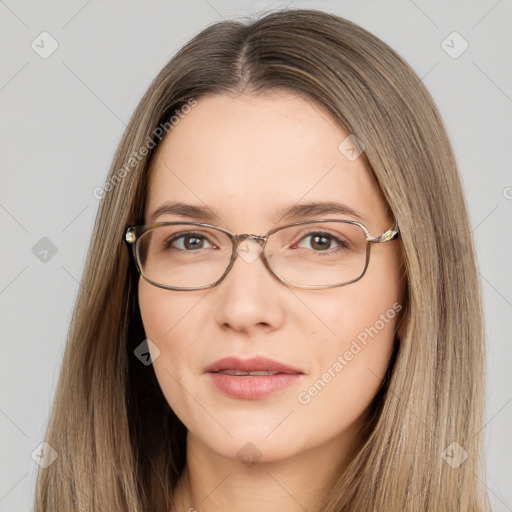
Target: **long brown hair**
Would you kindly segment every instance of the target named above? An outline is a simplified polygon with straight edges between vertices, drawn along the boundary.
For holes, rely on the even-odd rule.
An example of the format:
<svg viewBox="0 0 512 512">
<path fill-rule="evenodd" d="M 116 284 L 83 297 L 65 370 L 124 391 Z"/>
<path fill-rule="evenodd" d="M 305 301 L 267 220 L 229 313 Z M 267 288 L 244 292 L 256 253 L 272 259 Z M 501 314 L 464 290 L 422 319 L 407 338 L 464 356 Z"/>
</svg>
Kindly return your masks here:
<svg viewBox="0 0 512 512">
<path fill-rule="evenodd" d="M 362 511 L 408 511 L 479 512 L 490 509 L 482 480 L 481 439 L 485 363 L 483 317 L 470 225 L 457 167 L 444 125 L 434 102 L 416 74 L 391 48 L 362 28 L 342 18 L 315 10 L 284 9 L 247 22 L 225 21 L 209 26 L 185 45 L 159 73 L 137 107 L 117 149 L 105 187 L 99 191 L 100 205 L 69 333 L 57 390 L 45 440 L 58 452 L 58 459 L 38 474 L 35 511 L 167 511 L 172 503 L 173 491 L 185 463 L 186 428 L 169 407 L 159 387 L 152 366 L 145 366 L 133 353 L 145 338 L 137 298 L 138 275 L 122 238 L 126 225 L 142 224 L 149 165 L 162 133 L 179 121 L 176 112 L 207 94 L 257 93 L 280 88 L 305 95 L 327 108 L 345 130 L 365 143 L 364 154 L 399 225 L 407 282 L 407 300 L 399 346 L 378 399 L 367 439 L 346 471 L 336 477 L 320 508 L 321 512 Z M 458 466 L 449 463 L 455 451 L 460 463 L 465 452 L 468 458 Z"/>
</svg>

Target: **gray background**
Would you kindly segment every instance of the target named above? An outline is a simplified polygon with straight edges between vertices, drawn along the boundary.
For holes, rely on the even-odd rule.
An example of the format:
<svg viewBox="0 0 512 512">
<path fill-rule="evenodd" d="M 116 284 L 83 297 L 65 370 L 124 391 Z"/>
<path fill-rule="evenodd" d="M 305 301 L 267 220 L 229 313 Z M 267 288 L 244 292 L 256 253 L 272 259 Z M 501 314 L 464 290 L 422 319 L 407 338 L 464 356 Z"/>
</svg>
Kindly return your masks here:
<svg viewBox="0 0 512 512">
<path fill-rule="evenodd" d="M 31 456 L 43 440 L 73 307 L 98 204 L 92 190 L 103 184 L 115 150 L 129 117 L 153 77 L 183 43 L 210 23 L 288 4 L 276 2 L 241 2 L 222 0 L 194 0 L 189 2 L 77 0 L 59 3 L 0 0 L 0 104 L 1 177 L 0 212 L 2 259 L 0 282 L 1 346 L 0 397 L 0 511 L 30 511 L 37 466 Z M 489 492 L 496 511 L 512 511 L 512 444 L 509 439 L 512 423 L 512 347 L 509 329 L 512 310 L 511 234 L 512 202 L 511 146 L 512 80 L 512 2 L 508 0 L 454 1 L 388 0 L 384 1 L 290 2 L 293 7 L 316 7 L 351 19 L 386 41 L 412 65 L 433 95 L 446 122 L 462 174 L 476 240 L 484 293 L 488 339 L 488 394 L 485 434 Z M 56 51 L 44 60 L 40 55 L 51 48 L 52 40 L 42 32 L 46 30 L 59 45 Z M 470 45 L 458 58 L 464 44 L 455 31 Z M 53 253 L 46 236 L 58 252 Z"/>
</svg>

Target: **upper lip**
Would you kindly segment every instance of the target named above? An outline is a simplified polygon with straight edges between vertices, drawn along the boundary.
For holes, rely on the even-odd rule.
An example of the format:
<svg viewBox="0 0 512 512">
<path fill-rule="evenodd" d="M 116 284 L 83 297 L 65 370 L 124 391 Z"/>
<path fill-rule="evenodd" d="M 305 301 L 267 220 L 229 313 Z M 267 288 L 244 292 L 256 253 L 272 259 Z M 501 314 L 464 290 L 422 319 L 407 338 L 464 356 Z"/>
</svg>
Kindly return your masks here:
<svg viewBox="0 0 512 512">
<path fill-rule="evenodd" d="M 246 359 L 242 359 L 235 357 L 226 357 L 215 362 L 206 368 L 205 372 L 213 373 L 228 370 L 235 370 L 248 372 L 259 371 L 269 371 L 287 374 L 303 374 L 301 370 L 268 358 L 259 356 Z"/>
</svg>

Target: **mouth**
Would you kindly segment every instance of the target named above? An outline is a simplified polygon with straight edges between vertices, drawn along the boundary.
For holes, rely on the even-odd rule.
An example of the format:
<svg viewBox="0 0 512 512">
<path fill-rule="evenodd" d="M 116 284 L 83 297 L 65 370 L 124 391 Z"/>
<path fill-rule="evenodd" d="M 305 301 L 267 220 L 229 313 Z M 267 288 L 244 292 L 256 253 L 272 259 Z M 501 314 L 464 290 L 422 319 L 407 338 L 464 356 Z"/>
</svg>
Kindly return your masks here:
<svg viewBox="0 0 512 512">
<path fill-rule="evenodd" d="M 224 370 L 217 372 L 213 372 L 216 373 L 220 373 L 228 375 L 237 376 L 260 376 L 275 375 L 280 373 L 281 372 L 276 372 L 264 370 L 260 371 L 247 371 L 232 369 L 228 370 Z"/>
<path fill-rule="evenodd" d="M 246 359 L 242 359 L 235 357 L 228 357 L 217 361 L 205 369 L 205 373 L 222 373 L 232 375 L 254 375 L 258 376 L 262 375 L 285 374 L 304 374 L 301 370 L 268 358 L 259 356 Z"/>
<path fill-rule="evenodd" d="M 232 357 L 219 360 L 206 368 L 205 373 L 209 375 L 211 382 L 217 390 L 231 397 L 246 400 L 254 400 L 264 398 L 295 384 L 305 374 L 301 370 L 264 357 L 256 357 L 244 360 Z"/>
</svg>

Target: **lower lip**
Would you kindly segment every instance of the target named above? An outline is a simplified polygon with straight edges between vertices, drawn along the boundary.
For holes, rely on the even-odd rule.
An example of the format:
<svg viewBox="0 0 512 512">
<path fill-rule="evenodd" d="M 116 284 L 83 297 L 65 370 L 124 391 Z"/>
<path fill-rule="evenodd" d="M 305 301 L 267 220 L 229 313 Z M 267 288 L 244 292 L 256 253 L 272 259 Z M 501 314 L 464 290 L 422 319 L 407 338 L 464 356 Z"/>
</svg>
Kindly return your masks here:
<svg viewBox="0 0 512 512">
<path fill-rule="evenodd" d="M 270 395 L 293 385 L 301 378 L 302 374 L 279 374 L 263 376 L 236 376 L 220 373 L 209 373 L 215 387 L 227 395 L 240 399 L 253 400 L 264 398 Z"/>
</svg>

